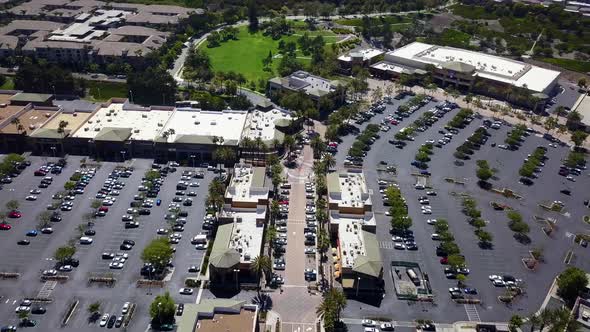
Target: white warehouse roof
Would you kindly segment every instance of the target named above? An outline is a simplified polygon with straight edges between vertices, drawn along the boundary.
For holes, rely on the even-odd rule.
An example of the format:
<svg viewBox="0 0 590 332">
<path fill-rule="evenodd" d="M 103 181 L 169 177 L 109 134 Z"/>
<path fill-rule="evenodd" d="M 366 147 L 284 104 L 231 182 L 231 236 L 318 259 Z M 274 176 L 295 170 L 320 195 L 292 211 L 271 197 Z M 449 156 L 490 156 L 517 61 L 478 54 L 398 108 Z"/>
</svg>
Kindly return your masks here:
<svg viewBox="0 0 590 332">
<path fill-rule="evenodd" d="M 446 64 L 454 62 L 467 64 L 474 67 L 476 76 L 509 84 L 519 87 L 527 87 L 530 91 L 543 92 L 559 77 L 560 72 L 539 67 L 519 61 L 493 55 L 462 49 L 444 46 L 432 45 L 419 42 L 414 42 L 391 52 L 386 53 L 385 61 L 410 66 L 417 68 L 423 69 L 429 64 L 441 68 Z"/>
</svg>

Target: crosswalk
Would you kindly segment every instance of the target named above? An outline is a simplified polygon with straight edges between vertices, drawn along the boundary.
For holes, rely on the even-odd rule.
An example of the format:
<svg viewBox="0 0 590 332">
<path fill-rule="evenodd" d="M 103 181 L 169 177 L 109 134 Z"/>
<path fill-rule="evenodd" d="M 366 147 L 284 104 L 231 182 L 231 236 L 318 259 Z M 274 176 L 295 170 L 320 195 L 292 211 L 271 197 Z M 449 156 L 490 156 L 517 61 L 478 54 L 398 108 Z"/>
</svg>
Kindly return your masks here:
<svg viewBox="0 0 590 332">
<path fill-rule="evenodd" d="M 380 241 L 379 244 L 379 248 L 384 249 L 394 249 L 394 244 L 393 242 L 385 241 Z"/>
<path fill-rule="evenodd" d="M 37 296 L 37 298 L 49 298 L 50 296 L 57 284 L 57 281 L 46 281 L 43 285 L 39 292 Z"/>
<path fill-rule="evenodd" d="M 469 321 L 472 321 L 481 322 L 481 320 L 479 314 L 475 305 L 471 304 L 464 304 L 464 307 Z"/>
</svg>

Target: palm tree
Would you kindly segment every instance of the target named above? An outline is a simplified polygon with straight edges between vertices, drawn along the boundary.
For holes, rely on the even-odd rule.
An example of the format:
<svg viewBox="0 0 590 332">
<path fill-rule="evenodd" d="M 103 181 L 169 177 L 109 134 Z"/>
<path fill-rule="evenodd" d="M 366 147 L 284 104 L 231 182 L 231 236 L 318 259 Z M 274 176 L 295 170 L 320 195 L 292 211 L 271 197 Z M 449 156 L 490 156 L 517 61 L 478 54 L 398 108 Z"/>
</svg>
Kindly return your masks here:
<svg viewBox="0 0 590 332">
<path fill-rule="evenodd" d="M 325 164 L 326 168 L 327 172 L 328 171 L 336 165 L 336 161 L 335 157 L 331 154 L 326 154 L 323 158 L 323 163 Z"/>
<path fill-rule="evenodd" d="M 21 126 L 22 127 L 19 119 L 15 117 L 11 120 L 11 124 L 15 125 L 17 132 L 18 133 L 20 133 L 19 126 Z"/>
<path fill-rule="evenodd" d="M 322 301 L 316 309 L 316 313 L 319 317 L 323 319 L 326 330 L 332 330 L 336 323 L 340 321 L 340 315 L 342 310 L 346 307 L 347 303 L 346 297 L 343 292 L 336 288 L 332 288 L 324 294 Z"/>
<path fill-rule="evenodd" d="M 290 157 L 291 153 L 295 146 L 295 140 L 293 136 L 291 135 L 286 135 L 283 142 L 284 148 L 288 153 L 288 158 Z"/>
<path fill-rule="evenodd" d="M 228 147 L 219 147 L 214 151 L 213 155 L 213 159 L 217 161 L 220 171 L 221 169 L 222 164 L 225 165 L 229 162 L 230 163 L 234 161 L 236 157 L 235 151 L 232 149 Z"/>
<path fill-rule="evenodd" d="M 322 155 L 321 154 L 325 149 L 325 142 L 317 135 L 312 138 L 310 145 L 312 148 L 314 152 L 314 158 L 318 158 Z"/>
<path fill-rule="evenodd" d="M 240 145 L 242 149 L 242 153 L 252 148 L 252 139 L 249 137 L 244 137 L 244 138 L 240 143 Z M 251 151 L 248 151 L 248 155 L 250 152 Z M 246 159 L 245 157 L 244 159 Z"/>
<path fill-rule="evenodd" d="M 261 156 L 262 146 L 266 145 L 265 144 L 261 137 L 256 137 L 254 141 L 256 147 L 257 153 L 257 159 L 260 159 Z"/>
<path fill-rule="evenodd" d="M 534 332 L 536 327 L 541 323 L 541 320 L 539 316 L 535 313 L 534 313 L 530 315 L 527 320 L 530 325 L 530 332 Z"/>
<path fill-rule="evenodd" d="M 252 260 L 251 267 L 254 272 L 255 272 L 259 280 L 262 276 L 263 272 L 267 278 L 270 277 L 270 273 L 272 269 L 272 263 L 269 256 L 260 255 L 256 257 Z M 260 281 L 258 284 L 258 292 L 260 292 Z"/>
<path fill-rule="evenodd" d="M 69 123 L 67 121 L 61 120 L 58 125 L 58 127 L 57 132 L 62 135 L 62 138 L 64 138 L 65 134 L 65 129 L 68 125 Z"/>
<path fill-rule="evenodd" d="M 269 226 L 266 231 L 265 238 L 265 239 L 268 244 L 268 257 L 271 257 L 272 251 L 271 253 L 272 247 L 274 242 L 277 237 L 277 231 L 275 227 L 273 226 Z"/>
</svg>

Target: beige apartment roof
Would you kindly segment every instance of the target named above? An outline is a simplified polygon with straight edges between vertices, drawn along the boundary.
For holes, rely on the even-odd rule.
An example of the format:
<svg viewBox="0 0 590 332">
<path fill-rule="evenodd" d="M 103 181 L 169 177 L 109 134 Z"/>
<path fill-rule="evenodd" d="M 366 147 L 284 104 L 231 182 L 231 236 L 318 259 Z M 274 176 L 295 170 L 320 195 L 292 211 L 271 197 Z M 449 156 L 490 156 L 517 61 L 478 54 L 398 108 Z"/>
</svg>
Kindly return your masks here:
<svg viewBox="0 0 590 332">
<path fill-rule="evenodd" d="M 9 94 L 1 94 L 0 92 L 0 105 L 7 105 L 5 106 L 0 106 L 0 123 L 4 122 L 4 121 L 13 116 L 24 108 L 26 106 L 10 105 L 10 98 L 14 96 L 15 95 Z"/>
<path fill-rule="evenodd" d="M 164 38 L 169 35 L 169 33 L 160 31 L 152 28 L 147 27 L 135 26 L 125 25 L 127 26 L 123 26 L 116 28 L 108 30 L 112 34 L 127 36 L 153 36 L 151 35 L 158 36 Z"/>
<path fill-rule="evenodd" d="M 52 31 L 60 28 L 64 26 L 64 24 L 55 22 L 48 21 L 26 20 L 13 20 L 8 24 L 0 28 L 0 35 L 6 35 L 13 31 L 20 30 L 48 31 Z"/>
<path fill-rule="evenodd" d="M 239 314 L 225 313 L 216 313 L 210 318 L 202 318 L 198 320 L 196 332 L 213 332 L 236 331 L 251 331 L 253 325 L 256 320 L 256 311 L 241 309 Z"/>
<path fill-rule="evenodd" d="M 18 45 L 18 37 L 14 36 L 0 36 L 0 49 L 16 49 Z"/>
<path fill-rule="evenodd" d="M 84 123 L 89 119 L 92 113 L 83 112 L 67 113 L 62 112 L 53 118 L 42 127 L 45 129 L 49 129 L 58 130 L 60 121 L 65 121 L 69 124 L 64 129 L 73 131 L 80 127 Z"/>
<path fill-rule="evenodd" d="M 41 127 L 56 111 L 54 110 L 46 110 L 30 109 L 21 114 L 17 118 L 24 129 L 24 133 L 31 133 L 36 129 Z M 9 134 L 18 134 L 17 126 L 8 121 L 0 131 L 0 133 Z"/>
</svg>

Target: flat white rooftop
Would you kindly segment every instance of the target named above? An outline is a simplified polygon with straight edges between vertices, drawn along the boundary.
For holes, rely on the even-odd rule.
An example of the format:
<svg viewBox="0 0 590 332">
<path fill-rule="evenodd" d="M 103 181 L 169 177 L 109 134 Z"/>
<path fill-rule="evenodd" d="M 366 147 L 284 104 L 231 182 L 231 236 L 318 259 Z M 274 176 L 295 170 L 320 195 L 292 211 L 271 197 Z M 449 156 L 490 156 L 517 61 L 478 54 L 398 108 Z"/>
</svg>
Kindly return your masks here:
<svg viewBox="0 0 590 332">
<path fill-rule="evenodd" d="M 135 140 L 150 141 L 155 139 L 163 129 L 166 122 L 173 113 L 172 111 L 156 110 L 123 110 L 123 103 L 111 103 L 111 104 L 98 110 L 72 137 L 94 139 L 103 128 L 128 128 L 132 130 L 129 140 Z"/>
<path fill-rule="evenodd" d="M 264 187 L 265 173 L 265 169 L 262 167 L 253 167 L 249 165 L 237 164 L 234 169 L 234 174 L 228 187 L 226 193 L 226 198 L 232 199 L 232 202 L 245 202 L 258 203 L 259 201 L 268 199 L 269 189 Z"/>
<path fill-rule="evenodd" d="M 239 143 L 246 120 L 248 115 L 247 111 L 229 110 L 224 110 L 220 112 L 214 111 L 209 111 L 187 107 L 178 107 L 166 124 L 164 130 L 174 129 L 175 134 L 169 137 L 169 142 L 175 142 L 179 137 L 183 136 L 222 137 L 225 145 L 231 144 L 235 145 Z"/>
<path fill-rule="evenodd" d="M 233 208 L 227 205 L 222 211 L 222 217 L 234 217 L 234 225 L 228 246 L 228 248 L 234 249 L 240 253 L 240 263 L 250 263 L 253 259 L 259 255 L 262 247 L 264 227 L 264 222 L 257 223 L 257 219 L 261 220 L 265 218 L 266 210 L 266 206 L 259 206 L 256 208 L 245 209 Z"/>
<path fill-rule="evenodd" d="M 338 230 L 338 237 L 340 246 L 341 260 L 340 264 L 344 268 L 353 268 L 355 260 L 358 256 L 366 255 L 362 229 L 362 224 L 357 219 L 341 218 Z"/>
<path fill-rule="evenodd" d="M 399 74 L 406 72 L 408 72 L 408 67 L 399 65 L 397 64 L 385 62 L 379 62 L 377 63 L 371 66 L 371 67 L 379 70 L 391 72 Z"/>
<path fill-rule="evenodd" d="M 384 54 L 384 52 L 378 49 L 368 48 L 370 49 L 364 49 L 353 51 L 350 52 L 346 54 L 339 57 L 338 56 L 338 60 L 348 62 L 352 61 L 352 57 L 362 57 L 362 61 L 367 61 L 377 56 Z"/>
<path fill-rule="evenodd" d="M 253 140 L 259 138 L 265 141 L 269 141 L 275 138 L 275 122 L 280 119 L 292 120 L 292 116 L 283 110 L 273 109 L 267 112 L 255 111 L 249 114 L 246 120 L 242 138 L 247 137 Z"/>
<path fill-rule="evenodd" d="M 371 198 L 366 185 L 365 179 L 362 173 L 356 173 L 346 172 L 348 173 L 330 174 L 330 179 L 328 180 L 329 200 L 330 203 L 337 203 L 339 207 L 350 207 L 359 208 L 371 204 Z M 331 184 L 332 180 L 333 181 L 338 183 Z"/>
<path fill-rule="evenodd" d="M 82 42 L 86 43 L 95 40 L 102 39 L 103 36 L 109 33 L 103 29 L 97 29 L 96 26 L 110 26 L 117 23 L 123 22 L 124 17 L 132 13 L 128 12 L 116 10 L 98 10 L 92 15 L 84 13 L 76 17 L 76 21 L 62 29 L 59 29 L 52 32 L 48 38 L 48 40 L 55 41 L 63 41 Z"/>
<path fill-rule="evenodd" d="M 441 69 L 443 64 L 451 62 L 458 62 L 468 64 L 475 67 L 476 75 L 482 77 L 489 79 L 511 84 L 520 87 L 526 86 L 529 90 L 542 92 L 556 79 L 560 72 L 546 69 L 531 65 L 523 62 L 488 54 L 457 48 L 427 44 L 418 42 L 414 42 L 391 52 L 387 53 L 386 60 L 392 62 L 397 62 L 396 59 L 408 60 L 417 64 L 421 64 L 421 70 L 427 64 L 431 64 Z"/>
</svg>

